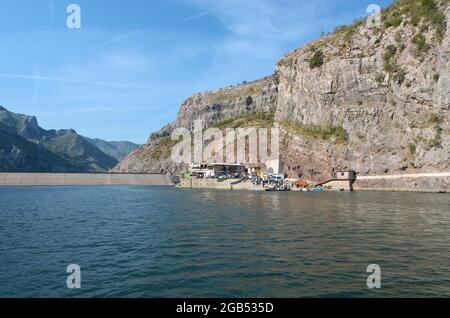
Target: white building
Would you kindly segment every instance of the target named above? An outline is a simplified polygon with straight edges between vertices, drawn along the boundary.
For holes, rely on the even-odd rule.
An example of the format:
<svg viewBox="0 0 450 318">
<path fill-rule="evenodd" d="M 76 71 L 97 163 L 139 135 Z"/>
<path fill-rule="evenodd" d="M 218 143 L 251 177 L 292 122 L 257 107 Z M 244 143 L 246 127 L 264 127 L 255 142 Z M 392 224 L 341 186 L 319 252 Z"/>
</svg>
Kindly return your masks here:
<svg viewBox="0 0 450 318">
<path fill-rule="evenodd" d="M 193 177 L 202 178 L 207 178 L 214 177 L 215 172 L 214 169 L 207 164 L 206 163 L 202 163 L 194 164 L 195 163 L 191 164 L 189 169 L 190 173 Z"/>
<path fill-rule="evenodd" d="M 267 174 L 279 175 L 281 170 L 280 167 L 280 160 L 278 159 L 274 160 L 269 160 L 266 162 Z"/>
<path fill-rule="evenodd" d="M 217 177 L 221 175 L 229 175 L 233 177 L 237 174 L 239 175 L 247 172 L 246 166 L 243 164 L 238 164 L 216 163 L 200 163 L 196 164 L 190 164 L 190 172 L 193 177 L 202 178 L 212 178 Z"/>
</svg>

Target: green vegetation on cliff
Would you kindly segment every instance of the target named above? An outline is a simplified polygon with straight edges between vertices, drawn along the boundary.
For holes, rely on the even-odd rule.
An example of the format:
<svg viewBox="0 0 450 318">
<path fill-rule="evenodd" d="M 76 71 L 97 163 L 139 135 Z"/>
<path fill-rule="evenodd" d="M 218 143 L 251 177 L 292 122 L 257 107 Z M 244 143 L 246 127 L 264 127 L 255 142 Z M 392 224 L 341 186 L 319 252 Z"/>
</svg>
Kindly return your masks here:
<svg viewBox="0 0 450 318">
<path fill-rule="evenodd" d="M 430 116 L 429 123 L 432 125 L 434 125 L 435 135 L 428 143 L 430 147 L 437 147 L 441 146 L 442 142 L 442 137 L 443 129 L 441 126 L 442 121 L 441 117 L 437 114 L 433 112 Z"/>
<path fill-rule="evenodd" d="M 383 11 L 384 28 L 395 27 L 400 26 L 403 22 L 411 24 L 414 26 L 420 26 L 424 29 L 428 27 L 432 28 L 435 32 L 436 37 L 438 41 L 442 41 L 446 31 L 447 26 L 444 12 L 440 8 L 440 6 L 444 6 L 449 4 L 450 0 L 397 0 L 394 4 Z"/>
<path fill-rule="evenodd" d="M 314 48 L 313 53 L 309 61 L 309 67 L 312 69 L 320 67 L 324 64 L 324 55 L 321 49 L 315 49 Z"/>
<path fill-rule="evenodd" d="M 245 81 L 241 84 L 236 86 L 229 87 L 224 89 L 221 89 L 211 93 L 211 97 L 218 103 L 223 103 L 235 99 L 242 98 L 246 98 L 252 96 L 261 92 L 265 84 L 266 78 L 250 82 Z"/>
<path fill-rule="evenodd" d="M 172 148 L 180 141 L 175 141 L 170 138 L 172 137 L 164 137 L 158 141 L 152 150 L 150 154 L 151 159 L 158 160 L 168 158 L 170 157 L 172 150 Z"/>
<path fill-rule="evenodd" d="M 221 129 L 232 128 L 242 128 L 249 127 L 264 128 L 268 128 L 273 127 L 274 122 L 275 114 L 274 112 L 267 113 L 257 112 L 250 112 L 252 113 L 247 113 L 237 117 L 220 121 L 212 125 L 211 128 L 217 128 Z"/>
<path fill-rule="evenodd" d="M 348 139 L 346 132 L 342 125 L 333 126 L 333 125 L 322 126 L 310 125 L 303 125 L 299 123 L 292 121 L 289 120 L 281 122 L 281 126 L 290 133 L 296 135 L 300 135 L 316 139 L 329 140 L 334 140 L 339 143 L 347 143 Z"/>
</svg>

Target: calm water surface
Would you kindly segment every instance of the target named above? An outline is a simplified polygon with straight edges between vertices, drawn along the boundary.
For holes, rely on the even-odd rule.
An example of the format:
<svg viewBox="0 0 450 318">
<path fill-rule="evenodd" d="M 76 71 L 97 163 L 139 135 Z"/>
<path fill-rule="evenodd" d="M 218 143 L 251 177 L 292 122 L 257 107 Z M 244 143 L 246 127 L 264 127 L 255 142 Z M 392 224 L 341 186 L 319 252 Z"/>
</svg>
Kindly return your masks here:
<svg viewBox="0 0 450 318">
<path fill-rule="evenodd" d="M 373 193 L 272 193 L 195 190 L 180 190 L 169 187 L 32 187 L 28 188 L 0 188 L 0 297 L 369 297 L 450 296 L 450 196 L 444 194 Z M 73 263 L 81 265 L 82 290 L 69 290 L 66 286 L 66 266 Z M 366 286 L 368 264 L 379 264 L 382 269 L 382 290 L 369 291 Z"/>
</svg>

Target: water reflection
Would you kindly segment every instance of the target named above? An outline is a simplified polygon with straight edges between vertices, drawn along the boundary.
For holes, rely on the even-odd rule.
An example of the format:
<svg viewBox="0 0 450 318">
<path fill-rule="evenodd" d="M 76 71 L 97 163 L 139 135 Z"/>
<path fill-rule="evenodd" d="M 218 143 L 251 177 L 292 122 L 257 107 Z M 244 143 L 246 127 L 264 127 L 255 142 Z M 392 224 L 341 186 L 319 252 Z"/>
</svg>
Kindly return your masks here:
<svg viewBox="0 0 450 318">
<path fill-rule="evenodd" d="M 449 195 L 394 193 L 277 193 L 197 190 L 187 191 L 169 188 L 147 187 L 73 188 L 30 188 L 0 189 L 0 296 L 201 297 L 273 297 L 450 296 L 450 232 L 448 207 L 450 203 Z M 67 291 L 60 275 L 69 261 L 82 264 L 84 285 L 81 291 Z M 383 288 L 375 293 L 366 289 L 366 269 L 368 264 L 379 264 L 383 272 Z"/>
</svg>

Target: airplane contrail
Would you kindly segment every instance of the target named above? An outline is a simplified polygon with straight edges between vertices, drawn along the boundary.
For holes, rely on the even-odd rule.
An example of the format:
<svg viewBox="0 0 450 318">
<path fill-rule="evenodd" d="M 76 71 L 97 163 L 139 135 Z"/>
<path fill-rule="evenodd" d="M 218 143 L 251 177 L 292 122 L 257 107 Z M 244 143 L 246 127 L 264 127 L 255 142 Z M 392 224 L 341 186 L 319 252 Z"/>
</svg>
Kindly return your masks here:
<svg viewBox="0 0 450 318">
<path fill-rule="evenodd" d="M 201 17 L 209 15 L 225 7 L 230 6 L 230 3 L 227 3 L 220 5 L 211 9 L 188 17 L 182 20 L 182 22 L 187 22 Z"/>
<path fill-rule="evenodd" d="M 111 44 L 119 42 L 127 38 L 129 38 L 133 36 L 139 32 L 136 30 L 128 33 L 119 35 L 111 39 L 100 44 L 96 46 L 97 48 L 104 47 L 111 45 Z"/>
<path fill-rule="evenodd" d="M 0 74 L 0 78 L 9 79 L 15 79 L 36 80 L 47 81 L 60 82 L 75 83 L 91 85 L 117 86 L 134 86 L 131 84 L 115 83 L 95 81 L 83 80 L 72 79 L 59 77 L 44 76 L 38 75 L 30 75 L 10 74 Z"/>
</svg>

